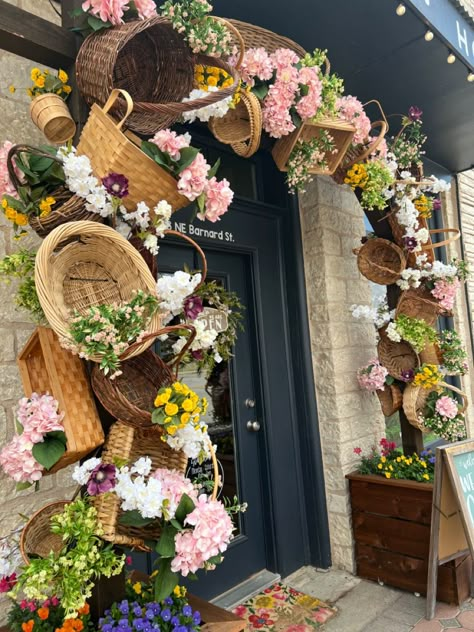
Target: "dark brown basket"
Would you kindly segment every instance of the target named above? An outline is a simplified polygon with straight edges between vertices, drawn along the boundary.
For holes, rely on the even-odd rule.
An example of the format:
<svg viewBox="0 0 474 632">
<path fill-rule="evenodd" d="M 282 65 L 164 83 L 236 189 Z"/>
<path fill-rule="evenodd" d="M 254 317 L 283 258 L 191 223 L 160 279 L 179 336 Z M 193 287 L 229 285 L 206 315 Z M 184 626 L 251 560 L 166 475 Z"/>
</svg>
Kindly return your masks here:
<svg viewBox="0 0 474 632">
<path fill-rule="evenodd" d="M 61 186 L 50 194 L 56 201 L 50 214 L 46 217 L 41 219 L 35 216 L 28 216 L 29 226 L 42 238 L 46 237 L 53 229 L 62 224 L 73 221 L 86 220 L 99 222 L 103 222 L 103 218 L 98 214 L 87 211 L 85 205 L 85 200 L 75 195 L 65 187 Z M 15 171 L 14 164 L 15 157 L 21 153 L 26 153 L 49 158 L 61 165 L 59 159 L 34 147 L 27 145 L 15 145 L 10 149 L 7 159 L 7 166 L 10 180 L 17 191 L 22 185 Z"/>
<path fill-rule="evenodd" d="M 207 106 L 231 96 L 236 90 L 239 80 L 239 75 L 236 69 L 220 59 L 201 55 L 194 55 L 182 36 L 174 29 L 169 21 L 159 16 L 143 20 L 125 23 L 119 26 L 92 34 L 82 44 L 76 62 L 76 70 L 78 87 L 88 104 L 98 103 L 103 106 L 114 88 L 126 90 L 134 100 L 134 111 L 126 122 L 130 129 L 143 134 L 152 134 L 175 123 L 184 112 Z M 183 103 L 181 99 L 189 97 L 194 85 L 194 68 L 196 64 L 221 67 L 235 79 L 231 86 L 215 92 L 210 92 L 204 97 Z M 121 100 L 116 112 L 121 118 L 126 110 L 125 103 Z M 237 31 L 236 37 L 241 39 Z"/>
<path fill-rule="evenodd" d="M 384 329 L 379 330 L 380 338 L 378 345 L 378 356 L 381 364 L 388 370 L 389 374 L 396 379 L 401 380 L 403 371 L 416 369 L 421 363 L 417 354 L 410 344 L 404 341 L 396 342 L 389 339 Z"/>
<path fill-rule="evenodd" d="M 59 553 L 63 545 L 62 536 L 51 533 L 51 518 L 55 515 L 61 513 L 70 501 L 56 501 L 45 506 L 32 515 L 26 524 L 21 533 L 19 546 L 22 557 L 26 564 L 29 564 L 30 556 L 33 555 L 45 558 L 52 552 Z"/>
<path fill-rule="evenodd" d="M 375 283 L 383 285 L 389 285 L 394 283 L 400 279 L 402 273 L 406 266 L 406 260 L 402 249 L 391 241 L 380 238 L 372 238 L 357 250 L 357 261 L 359 270 L 364 277 Z"/>
<path fill-rule="evenodd" d="M 438 301 L 434 298 L 429 290 L 421 286 L 418 288 L 412 288 L 401 293 L 397 306 L 395 317 L 402 315 L 412 318 L 423 320 L 432 327 L 435 324 L 440 312 L 440 307 Z"/>
<path fill-rule="evenodd" d="M 383 414 L 385 417 L 389 417 L 402 408 L 403 397 L 400 388 L 395 384 L 387 386 L 387 384 L 383 390 L 377 390 L 376 393 L 380 402 Z"/>
</svg>

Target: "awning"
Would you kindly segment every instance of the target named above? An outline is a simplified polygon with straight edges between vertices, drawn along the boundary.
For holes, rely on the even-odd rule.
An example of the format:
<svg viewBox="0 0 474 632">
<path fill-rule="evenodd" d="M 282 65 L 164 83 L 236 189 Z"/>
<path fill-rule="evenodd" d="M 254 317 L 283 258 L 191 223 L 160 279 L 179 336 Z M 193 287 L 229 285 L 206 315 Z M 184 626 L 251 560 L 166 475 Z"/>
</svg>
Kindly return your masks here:
<svg viewBox="0 0 474 632">
<path fill-rule="evenodd" d="M 459 17 L 461 31 L 468 24 L 466 38 L 473 23 L 468 14 L 457 8 L 455 0 L 416 0 L 404 3 L 408 9 L 401 18 L 396 13 L 398 2 L 394 0 L 255 0 L 214 0 L 215 13 L 253 23 L 275 31 L 298 42 L 309 51 L 315 48 L 327 49 L 332 69 L 345 79 L 346 94 L 353 94 L 364 102 L 375 98 L 381 102 L 386 113 L 406 113 L 410 105 L 416 105 L 424 111 L 423 121 L 428 140 L 426 146 L 427 157 L 453 173 L 474 167 L 474 83 L 467 82 L 467 76 L 474 63 L 474 41 L 466 43 L 470 54 L 461 59 L 462 50 L 466 48 L 461 41 L 459 50 L 447 37 L 457 35 L 457 25 L 446 18 L 452 8 Z M 459 58 L 452 65 L 446 62 L 451 47 Z M 435 31 L 435 38 L 429 42 L 425 41 L 424 36 L 428 27 Z M 432 10 L 435 5 L 449 11 L 441 16 Z M 428 14 L 437 25 L 437 29 L 428 19 Z"/>
</svg>

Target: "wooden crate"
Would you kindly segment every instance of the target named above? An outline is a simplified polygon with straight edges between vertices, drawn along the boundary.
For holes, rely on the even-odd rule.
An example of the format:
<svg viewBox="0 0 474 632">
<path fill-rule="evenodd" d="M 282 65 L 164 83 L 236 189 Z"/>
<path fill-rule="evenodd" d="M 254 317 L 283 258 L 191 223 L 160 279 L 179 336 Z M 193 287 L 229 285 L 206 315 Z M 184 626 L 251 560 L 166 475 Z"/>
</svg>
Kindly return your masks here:
<svg viewBox="0 0 474 632">
<path fill-rule="evenodd" d="M 357 576 L 381 582 L 397 588 L 426 595 L 433 485 L 412 481 L 390 480 L 377 476 L 362 475 L 354 473 L 348 475 L 350 490 Z M 471 555 L 464 555 L 440 567 L 438 577 L 438 600 L 458 605 L 464 602 L 470 595 L 470 580 L 472 568 Z"/>
<path fill-rule="evenodd" d="M 45 474 L 51 474 L 83 458 L 104 442 L 104 434 L 95 404 L 85 366 L 79 357 L 62 348 L 56 335 L 50 328 L 38 327 L 33 333 L 18 357 L 18 364 L 25 394 L 28 398 L 33 392 L 41 394 L 49 393 L 59 402 L 59 411 L 64 412 L 63 424 L 67 440 L 67 450 L 57 464 Z"/>
<path fill-rule="evenodd" d="M 276 142 L 272 150 L 272 155 L 279 170 L 284 172 L 288 171 L 287 164 L 291 154 L 295 146 L 299 140 L 307 141 L 319 135 L 322 130 L 328 130 L 334 140 L 337 153 L 326 155 L 327 168 L 322 168 L 315 166 L 309 169 L 309 173 L 323 175 L 332 175 L 336 170 L 343 159 L 351 143 L 355 130 L 354 126 L 340 119 L 334 118 L 322 118 L 315 122 L 305 122 L 298 128 L 288 135 L 283 137 Z"/>
</svg>

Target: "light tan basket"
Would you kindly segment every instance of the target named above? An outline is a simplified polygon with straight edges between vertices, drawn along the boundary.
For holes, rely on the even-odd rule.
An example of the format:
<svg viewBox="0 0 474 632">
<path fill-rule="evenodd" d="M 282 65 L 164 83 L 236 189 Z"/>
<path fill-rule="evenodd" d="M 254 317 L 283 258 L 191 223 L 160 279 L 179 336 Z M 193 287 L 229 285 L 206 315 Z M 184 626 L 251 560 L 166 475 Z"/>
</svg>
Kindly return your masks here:
<svg viewBox="0 0 474 632">
<path fill-rule="evenodd" d="M 426 389 L 410 384 L 406 386 L 403 396 L 403 409 L 407 418 L 411 425 L 423 432 L 430 432 L 431 430 L 425 426 L 419 418 L 419 415 L 423 413 L 429 395 L 434 389 Z M 458 412 L 463 413 L 467 408 L 468 402 L 466 394 L 455 386 L 441 381 L 438 386 L 451 390 L 460 395 L 463 403 Z"/>
<path fill-rule="evenodd" d="M 35 268 L 35 279 L 38 297 L 48 322 L 59 337 L 71 341 L 69 330 L 72 314 L 76 310 L 81 314 L 86 314 L 90 307 L 106 304 L 122 304 L 131 300 L 138 289 L 155 296 L 156 284 L 144 260 L 133 246 L 115 230 L 106 226 L 86 221 L 79 221 L 60 226 L 51 232 L 45 239 L 37 252 Z M 126 349 L 123 356 L 132 357 L 141 353 L 153 343 L 153 339 L 148 339 L 139 344 L 133 345 L 133 350 L 129 354 Z M 161 327 L 161 315 L 155 312 L 146 328 L 150 331 L 159 331 Z M 102 357 L 99 353 L 89 358 L 95 362 L 101 362 Z"/>
<path fill-rule="evenodd" d="M 402 292 L 398 301 L 395 317 L 402 315 L 412 318 L 424 320 L 428 325 L 432 326 L 436 323 L 440 310 L 439 302 L 434 298 L 429 290 L 421 286 L 418 288 L 412 288 Z"/>
<path fill-rule="evenodd" d="M 211 118 L 209 122 L 209 127 L 215 138 L 225 144 L 229 144 L 237 155 L 247 158 L 253 155 L 259 149 L 262 130 L 262 112 L 259 99 L 251 92 L 242 92 L 240 96 L 240 100 L 235 109 L 230 109 L 224 117 L 218 118 Z"/>
<path fill-rule="evenodd" d="M 59 411 L 64 413 L 63 424 L 67 442 L 67 450 L 50 471 L 45 470 L 44 475 L 53 473 L 83 458 L 104 442 L 104 434 L 94 401 L 84 363 L 77 357 L 62 348 L 54 332 L 49 328 L 38 327 L 34 332 L 19 355 L 17 360 L 25 396 L 30 397 L 33 392 L 41 394 L 49 393 L 58 401 Z"/>
<path fill-rule="evenodd" d="M 376 393 L 381 404 L 382 412 L 385 417 L 389 417 L 399 410 L 402 406 L 403 397 L 400 388 L 395 384 L 394 384 L 384 386 L 384 390 L 377 390 Z"/>
<path fill-rule="evenodd" d="M 59 553 L 63 546 L 62 536 L 51 533 L 51 518 L 55 515 L 61 513 L 70 501 L 56 501 L 43 507 L 31 516 L 21 532 L 19 546 L 23 560 L 28 565 L 32 555 L 45 558 L 52 552 Z"/>
<path fill-rule="evenodd" d="M 384 329 L 379 330 L 380 339 L 378 343 L 378 355 L 380 362 L 388 371 L 391 376 L 399 380 L 403 380 L 402 372 L 416 369 L 420 364 L 419 358 L 415 351 L 410 344 L 404 341 L 396 342 L 389 339 Z"/>
<path fill-rule="evenodd" d="M 64 100 L 58 95 L 52 93 L 48 93 L 37 96 L 33 99 L 30 105 L 30 115 L 33 122 L 43 133 L 48 141 L 54 144 L 61 144 L 66 142 L 74 136 L 76 131 L 76 125 Z"/>
<path fill-rule="evenodd" d="M 160 426 L 149 429 L 136 429 L 119 421 L 111 427 L 101 458 L 104 462 L 113 464 L 118 459 L 132 463 L 142 456 L 150 456 L 152 463 L 152 470 L 159 468 L 173 469 L 184 473 L 187 465 L 187 459 L 183 452 L 174 450 L 161 440 L 161 430 Z M 99 519 L 104 529 L 103 539 L 119 545 L 141 550 L 149 550 L 145 542 L 149 540 L 157 540 L 160 535 L 160 528 L 154 524 L 143 528 L 132 527 L 119 523 L 122 513 L 120 500 L 114 492 L 91 497 L 91 502 L 97 510 Z M 211 450 L 215 481 L 213 499 L 217 497 L 218 481 L 218 467 L 214 452 Z"/>
<path fill-rule="evenodd" d="M 358 249 L 354 251 L 357 255 L 357 261 L 359 270 L 364 277 L 375 283 L 383 285 L 389 285 L 394 283 L 401 278 L 401 274 L 406 266 L 406 260 L 402 249 L 391 241 L 380 238 L 371 238 Z"/>
<path fill-rule="evenodd" d="M 141 200 L 152 210 L 160 200 L 167 200 L 174 211 L 189 205 L 190 201 L 178 192 L 177 182 L 173 176 L 166 171 L 140 149 L 141 139 L 130 133 L 124 134 L 122 128 L 133 110 L 134 104 L 129 94 L 125 90 L 113 89 L 103 108 L 96 104 L 92 105 L 88 120 L 83 130 L 77 149 L 79 154 L 88 155 L 95 177 L 102 178 L 113 172 L 125 175 L 129 182 L 128 188 L 129 194 L 122 199 L 122 204 L 129 210 L 134 210 Z M 127 108 L 125 113 L 119 121 L 115 121 L 108 113 L 121 94 L 125 100 Z"/>
<path fill-rule="evenodd" d="M 299 44 L 288 38 L 256 25 L 233 19 L 226 18 L 226 21 L 230 22 L 233 26 L 237 28 L 245 44 L 245 48 L 258 48 L 263 47 L 268 53 L 272 53 L 281 48 L 286 48 L 292 50 L 301 58 L 305 56 L 306 52 Z M 235 38 L 235 33 L 231 31 L 234 45 L 240 45 L 239 39 Z"/>
</svg>

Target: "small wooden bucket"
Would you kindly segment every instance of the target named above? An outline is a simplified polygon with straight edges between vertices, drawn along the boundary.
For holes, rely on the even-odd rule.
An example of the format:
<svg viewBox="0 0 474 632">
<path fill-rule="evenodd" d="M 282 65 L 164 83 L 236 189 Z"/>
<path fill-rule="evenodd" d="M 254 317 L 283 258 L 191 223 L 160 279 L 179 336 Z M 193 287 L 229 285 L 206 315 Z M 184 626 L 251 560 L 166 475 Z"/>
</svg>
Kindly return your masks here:
<svg viewBox="0 0 474 632">
<path fill-rule="evenodd" d="M 35 97 L 31 103 L 30 108 L 30 115 L 33 122 L 43 133 L 48 141 L 54 144 L 60 144 L 66 142 L 74 136 L 76 131 L 76 125 L 65 102 L 59 95 L 48 93 Z"/>
</svg>

